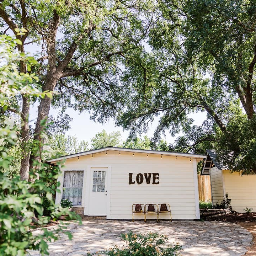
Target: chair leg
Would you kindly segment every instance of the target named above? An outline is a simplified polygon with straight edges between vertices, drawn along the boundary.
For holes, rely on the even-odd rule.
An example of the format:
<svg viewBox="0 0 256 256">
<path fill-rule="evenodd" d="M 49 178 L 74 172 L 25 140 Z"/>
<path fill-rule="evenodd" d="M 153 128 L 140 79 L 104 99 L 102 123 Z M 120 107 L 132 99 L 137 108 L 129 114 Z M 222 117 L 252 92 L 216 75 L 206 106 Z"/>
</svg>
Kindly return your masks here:
<svg viewBox="0 0 256 256">
<path fill-rule="evenodd" d="M 144 213 L 144 222 L 146 222 L 146 213 Z"/>
</svg>

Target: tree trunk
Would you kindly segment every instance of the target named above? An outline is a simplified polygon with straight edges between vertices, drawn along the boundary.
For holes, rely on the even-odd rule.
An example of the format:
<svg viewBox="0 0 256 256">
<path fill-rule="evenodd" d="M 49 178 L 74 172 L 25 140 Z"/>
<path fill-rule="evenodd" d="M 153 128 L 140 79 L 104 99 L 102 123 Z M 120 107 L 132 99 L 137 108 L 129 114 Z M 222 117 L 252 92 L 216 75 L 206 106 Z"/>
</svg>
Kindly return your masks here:
<svg viewBox="0 0 256 256">
<path fill-rule="evenodd" d="M 22 180 L 28 180 L 29 176 L 29 163 L 30 153 L 29 138 L 30 140 L 29 131 L 29 119 L 30 101 L 29 97 L 26 95 L 22 95 L 22 101 L 21 124 L 21 159 L 20 176 Z M 20 72 L 22 73 L 26 73 L 27 71 L 26 65 L 24 61 L 20 61 Z M 22 38 L 22 45 L 18 45 L 18 50 L 22 53 L 24 53 L 24 45 L 25 37 L 24 40 Z"/>
<path fill-rule="evenodd" d="M 21 159 L 20 176 L 22 180 L 28 180 L 29 176 L 29 160 L 30 156 L 29 137 L 29 111 L 30 105 L 29 98 L 25 95 L 22 96 L 23 100 L 22 110 L 21 117 L 21 122 L 22 120 L 21 129 L 21 155 L 22 153 Z"/>
<path fill-rule="evenodd" d="M 47 125 L 47 120 L 49 115 L 51 103 L 51 98 L 47 97 L 46 95 L 43 99 L 42 97 L 40 104 L 38 108 L 38 115 L 33 139 L 34 147 L 31 153 L 30 160 L 30 169 L 33 173 L 33 165 L 34 161 L 36 161 L 41 162 L 42 156 L 42 152 L 44 141 L 42 134 Z M 53 92 L 59 78 L 59 77 L 58 73 L 52 73 L 48 74 L 46 79 L 46 83 L 43 89 L 43 91 Z"/>
</svg>

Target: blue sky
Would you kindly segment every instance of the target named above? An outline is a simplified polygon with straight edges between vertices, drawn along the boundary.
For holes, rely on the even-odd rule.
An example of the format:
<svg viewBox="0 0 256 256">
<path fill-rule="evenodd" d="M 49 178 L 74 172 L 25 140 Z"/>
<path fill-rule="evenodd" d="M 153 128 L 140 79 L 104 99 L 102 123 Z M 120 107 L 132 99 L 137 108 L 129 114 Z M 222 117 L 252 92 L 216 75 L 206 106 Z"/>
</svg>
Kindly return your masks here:
<svg viewBox="0 0 256 256">
<path fill-rule="evenodd" d="M 128 136 L 130 131 L 123 130 L 123 127 L 116 127 L 113 118 L 104 124 L 97 123 L 91 120 L 90 121 L 90 116 L 88 112 L 84 112 L 80 114 L 70 108 L 67 112 L 73 119 L 70 125 L 71 129 L 65 133 L 69 135 L 76 136 L 80 140 L 85 140 L 89 142 L 96 134 L 104 129 L 109 133 L 115 131 L 120 131 L 123 142 Z M 195 120 L 193 123 L 200 126 L 206 117 L 206 113 L 204 112 L 202 113 L 198 113 L 189 115 Z M 148 132 L 141 136 L 147 135 L 148 137 L 152 137 L 155 129 L 157 125 L 157 119 L 149 128 Z M 174 138 L 172 137 L 166 132 L 165 140 L 170 143 L 174 142 Z"/>
</svg>

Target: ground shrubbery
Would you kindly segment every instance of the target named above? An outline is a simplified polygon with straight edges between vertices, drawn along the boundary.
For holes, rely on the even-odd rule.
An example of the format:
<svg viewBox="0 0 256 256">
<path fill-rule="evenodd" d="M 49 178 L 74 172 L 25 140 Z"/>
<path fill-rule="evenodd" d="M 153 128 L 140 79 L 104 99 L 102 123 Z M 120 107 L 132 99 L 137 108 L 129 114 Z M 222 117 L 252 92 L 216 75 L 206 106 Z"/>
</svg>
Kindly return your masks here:
<svg viewBox="0 0 256 256">
<path fill-rule="evenodd" d="M 70 219 L 79 217 L 74 212 L 70 212 L 68 208 L 56 207 L 52 196 L 56 189 L 56 186 L 48 187 L 46 182 L 39 174 L 46 172 L 47 165 L 42 165 L 40 169 L 38 169 L 38 179 L 32 182 L 21 180 L 19 176 L 15 176 L 11 179 L 8 175 L 8 167 L 11 160 L 4 150 L 0 148 L 0 231 L 0 255 L 11 256 L 19 256 L 26 255 L 27 250 L 38 250 L 43 255 L 48 254 L 48 247 L 47 242 L 59 239 L 58 238 L 58 233 L 64 231 L 71 239 L 71 234 L 63 230 L 64 226 L 61 225 L 53 232 L 48 231 L 47 229 L 42 227 L 51 221 L 51 219 L 57 219 L 63 214 L 68 215 Z M 5 137 L 3 140 L 15 141 L 15 137 L 11 130 L 0 128 L 0 139 L 4 133 Z M 32 230 L 41 227 L 42 229 L 41 235 L 33 235 Z"/>
<path fill-rule="evenodd" d="M 142 234 L 135 234 L 130 232 L 122 235 L 121 234 L 122 240 L 126 242 L 126 246 L 120 248 L 116 246 L 115 247 L 103 252 L 94 254 L 95 255 L 103 255 L 101 254 L 112 256 L 132 256 L 130 255 L 137 256 L 177 256 L 182 248 L 181 246 L 177 244 L 172 246 L 170 245 L 165 245 L 168 239 L 166 236 L 155 233 L 149 233 L 144 235 Z M 89 256 L 92 254 L 88 254 Z"/>
<path fill-rule="evenodd" d="M 207 201 L 207 202 L 200 201 L 199 204 L 199 208 L 202 209 L 212 209 L 213 207 L 212 202 Z"/>
</svg>

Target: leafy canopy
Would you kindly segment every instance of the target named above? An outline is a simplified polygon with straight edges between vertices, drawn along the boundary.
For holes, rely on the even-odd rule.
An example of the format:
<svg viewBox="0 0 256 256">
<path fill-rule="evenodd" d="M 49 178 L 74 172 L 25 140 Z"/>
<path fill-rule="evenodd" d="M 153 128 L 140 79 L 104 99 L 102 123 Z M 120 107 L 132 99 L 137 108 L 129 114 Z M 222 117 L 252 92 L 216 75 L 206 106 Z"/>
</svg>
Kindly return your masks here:
<svg viewBox="0 0 256 256">
<path fill-rule="evenodd" d="M 141 54 L 139 59 L 132 60 L 134 64 L 127 69 L 123 81 L 126 85 L 127 104 L 125 109 L 119 114 L 117 123 L 134 132 L 147 130 L 148 122 L 152 122 L 156 117 L 160 119 L 154 136 L 157 140 L 163 131 L 168 130 L 173 136 L 180 132 L 185 135 L 177 139 L 175 146 L 177 150 L 204 154 L 207 147 L 216 149 L 220 159 L 230 170 L 256 171 L 256 140 L 255 127 L 256 121 L 255 106 L 256 100 L 254 71 L 256 60 L 254 24 L 255 24 L 256 4 L 252 1 L 191 0 L 177 1 L 164 1 L 158 0 L 158 12 L 155 12 L 155 24 L 150 29 L 147 43 L 151 50 L 148 54 Z M 194 126 L 190 113 L 206 112 L 207 116 L 201 127 Z"/>
</svg>

